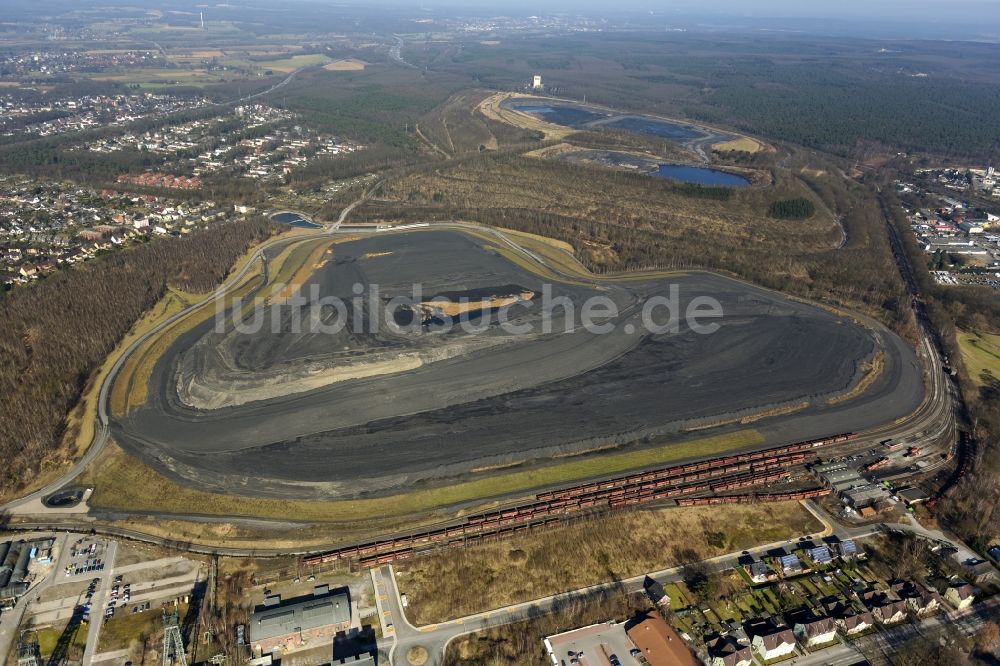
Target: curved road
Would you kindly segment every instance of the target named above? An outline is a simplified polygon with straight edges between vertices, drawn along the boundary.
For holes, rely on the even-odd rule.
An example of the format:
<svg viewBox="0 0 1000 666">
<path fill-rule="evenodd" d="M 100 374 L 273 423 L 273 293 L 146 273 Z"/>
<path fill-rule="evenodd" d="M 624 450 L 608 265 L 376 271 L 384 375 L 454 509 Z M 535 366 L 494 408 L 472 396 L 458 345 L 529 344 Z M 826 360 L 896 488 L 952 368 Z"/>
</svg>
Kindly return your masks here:
<svg viewBox="0 0 1000 666">
<path fill-rule="evenodd" d="M 100 387 L 97 404 L 97 416 L 94 440 L 85 453 L 74 465 L 58 478 L 35 492 L 1 506 L 0 513 L 16 513 L 18 509 L 36 500 L 40 500 L 68 485 L 81 474 L 84 469 L 95 460 L 109 439 L 109 424 L 108 403 L 110 391 L 115 379 L 130 356 L 145 342 L 171 325 L 207 304 L 224 296 L 233 289 L 254 269 L 258 262 L 267 263 L 264 254 L 266 250 L 306 238 L 311 238 L 334 233 L 358 205 L 369 198 L 378 184 L 342 210 L 337 220 L 320 231 L 300 234 L 292 237 L 280 237 L 266 241 L 257 248 L 241 269 L 227 277 L 223 284 L 205 298 L 162 321 L 128 345 L 113 363 Z"/>
</svg>

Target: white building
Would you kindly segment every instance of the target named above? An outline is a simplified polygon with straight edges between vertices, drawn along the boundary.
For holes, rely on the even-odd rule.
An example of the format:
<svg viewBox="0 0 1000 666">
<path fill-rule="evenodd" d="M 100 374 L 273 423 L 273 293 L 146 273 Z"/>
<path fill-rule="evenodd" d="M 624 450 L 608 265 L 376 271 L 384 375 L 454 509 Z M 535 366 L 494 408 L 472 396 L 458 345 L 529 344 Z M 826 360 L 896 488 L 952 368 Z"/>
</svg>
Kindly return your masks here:
<svg viewBox="0 0 1000 666">
<path fill-rule="evenodd" d="M 963 610 L 968 608 L 975 602 L 975 590 L 969 583 L 959 582 L 948 587 L 944 595 L 945 599 L 958 610 Z"/>
<path fill-rule="evenodd" d="M 532 87 L 536 90 L 539 90 L 543 88 L 542 79 L 541 75 L 534 75 Z"/>
<path fill-rule="evenodd" d="M 843 630 L 846 635 L 851 636 L 860 634 L 872 628 L 874 620 L 870 612 L 864 612 L 857 614 L 853 614 L 836 620 L 839 627 Z"/>
<path fill-rule="evenodd" d="M 795 650 L 796 644 L 795 637 L 791 629 L 787 629 L 777 630 L 768 634 L 759 634 L 754 637 L 752 643 L 753 650 L 765 661 L 769 661 L 790 654 Z"/>
<path fill-rule="evenodd" d="M 825 645 L 835 640 L 837 627 L 836 622 L 831 618 L 814 618 L 804 622 L 796 623 L 793 632 L 796 637 L 808 648 L 812 648 L 816 646 Z"/>
</svg>

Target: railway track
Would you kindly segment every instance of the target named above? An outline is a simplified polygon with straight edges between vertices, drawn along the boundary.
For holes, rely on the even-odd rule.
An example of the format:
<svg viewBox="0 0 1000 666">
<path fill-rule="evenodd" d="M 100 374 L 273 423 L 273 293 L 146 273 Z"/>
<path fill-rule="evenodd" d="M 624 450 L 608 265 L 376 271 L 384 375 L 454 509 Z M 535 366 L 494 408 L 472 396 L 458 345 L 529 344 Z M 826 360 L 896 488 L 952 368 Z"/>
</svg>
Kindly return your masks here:
<svg viewBox="0 0 1000 666">
<path fill-rule="evenodd" d="M 866 448 L 879 438 L 921 436 L 949 417 L 950 402 L 935 337 L 924 335 L 922 342 L 928 362 L 932 388 L 923 405 L 908 418 L 857 434 L 852 433 L 634 473 L 538 493 L 532 501 L 502 507 L 496 511 L 429 526 L 415 532 L 388 536 L 377 540 L 330 550 L 304 552 L 300 549 L 254 551 L 257 556 L 289 554 L 304 555 L 306 563 L 324 563 L 342 560 L 364 564 L 386 563 L 385 558 L 401 559 L 414 556 L 432 548 L 458 547 L 496 538 L 505 538 L 508 534 L 546 528 L 593 513 L 611 511 L 656 502 L 671 501 L 682 506 L 757 501 L 781 501 L 804 498 L 824 490 L 813 489 L 781 493 L 727 494 L 739 490 L 747 490 L 786 479 L 794 468 L 806 462 L 810 452 L 837 444 L 855 444 Z M 221 553 L 231 549 L 191 546 L 193 552 Z M 350 211 L 350 205 L 338 221 L 319 234 L 334 232 Z M 921 310 L 918 314 L 926 325 L 926 313 Z"/>
<path fill-rule="evenodd" d="M 930 317 L 921 294 L 917 277 L 897 228 L 893 223 L 889 204 L 880 190 L 878 200 L 887 230 L 894 258 L 910 297 L 910 301 L 927 350 L 932 381 L 938 378 L 937 384 L 944 384 L 943 390 L 951 394 L 947 402 L 953 406 L 962 422 L 969 423 L 970 419 L 967 406 L 960 386 L 949 378 L 945 378 L 946 373 L 942 360 L 948 358 L 939 332 Z M 957 440 L 947 453 L 947 461 L 958 458 L 954 470 L 928 503 L 932 509 L 940 500 L 952 493 L 959 482 L 971 469 L 975 454 L 975 440 L 969 431 L 958 429 Z M 955 415 L 951 414 L 947 426 L 955 421 Z"/>
<path fill-rule="evenodd" d="M 590 512 L 605 512 L 706 493 L 717 493 L 758 487 L 789 479 L 795 467 L 807 461 L 809 452 L 850 441 L 856 437 L 852 432 L 839 435 L 751 452 L 708 459 L 692 463 L 670 466 L 540 493 L 532 501 L 469 516 L 452 524 L 392 538 L 350 545 L 306 558 L 304 564 L 316 565 L 339 561 L 356 561 L 362 566 L 385 564 L 441 547 L 462 547 L 492 539 L 552 526 L 569 518 L 575 518 Z M 784 500 L 797 498 L 798 492 L 780 494 Z M 771 495 L 761 495 L 763 501 L 768 501 Z"/>
</svg>

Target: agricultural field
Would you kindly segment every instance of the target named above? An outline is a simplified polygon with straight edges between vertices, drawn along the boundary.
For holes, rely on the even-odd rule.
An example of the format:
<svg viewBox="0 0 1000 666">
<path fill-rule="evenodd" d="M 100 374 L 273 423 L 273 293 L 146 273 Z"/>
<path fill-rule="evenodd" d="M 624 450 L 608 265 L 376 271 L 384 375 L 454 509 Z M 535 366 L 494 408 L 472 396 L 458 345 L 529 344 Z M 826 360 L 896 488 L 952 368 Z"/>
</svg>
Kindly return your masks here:
<svg viewBox="0 0 1000 666">
<path fill-rule="evenodd" d="M 255 66 L 264 70 L 268 70 L 280 73 L 290 73 L 300 68 L 326 65 L 330 63 L 331 59 L 327 56 L 323 54 L 306 54 L 302 55 L 296 55 L 286 58 L 281 58 L 272 60 L 258 61 L 253 61 Z"/>
<path fill-rule="evenodd" d="M 335 60 L 324 65 L 323 69 L 327 71 L 363 71 L 368 64 L 361 60 L 348 58 L 349 59 L 343 59 Z"/>
<path fill-rule="evenodd" d="M 224 72 L 215 72 L 204 69 L 171 68 L 165 69 L 151 68 L 103 72 L 91 75 L 91 80 L 98 81 L 119 83 L 129 86 L 137 86 L 141 88 L 158 89 L 173 86 L 187 86 L 202 87 L 221 83 L 227 78 Z"/>
</svg>

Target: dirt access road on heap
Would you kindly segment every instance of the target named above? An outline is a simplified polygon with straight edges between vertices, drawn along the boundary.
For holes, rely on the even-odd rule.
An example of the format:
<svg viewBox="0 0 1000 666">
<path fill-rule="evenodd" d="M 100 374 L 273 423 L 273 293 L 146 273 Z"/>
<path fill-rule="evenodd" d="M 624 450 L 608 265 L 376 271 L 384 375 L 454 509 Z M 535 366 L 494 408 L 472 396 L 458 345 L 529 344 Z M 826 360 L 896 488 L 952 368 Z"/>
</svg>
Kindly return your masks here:
<svg viewBox="0 0 1000 666">
<path fill-rule="evenodd" d="M 260 332 L 216 331 L 212 319 L 180 336 L 154 364 L 146 404 L 111 422 L 115 440 L 166 475 L 192 486 L 279 497 L 332 498 L 396 492 L 517 463 L 526 466 L 619 444 L 683 439 L 689 432 L 726 422 L 716 430 L 739 427 L 737 419 L 772 413 L 753 424 L 771 444 L 875 427 L 911 413 L 924 399 L 920 369 L 911 348 L 886 330 L 865 328 L 846 318 L 719 275 L 702 272 L 608 280 L 553 277 L 554 269 L 529 252 L 515 262 L 488 240 L 455 227 L 377 233 L 339 243 L 303 283 L 306 305 L 242 313 L 245 321 L 261 317 Z M 373 308 L 360 310 L 364 333 L 297 334 L 289 324 L 293 316 L 308 317 L 309 302 L 335 296 L 349 303 L 354 285 L 379 286 L 381 299 L 412 294 L 415 283 L 423 289 L 418 301 L 440 294 L 550 293 L 574 305 L 578 315 L 586 299 L 603 295 L 619 308 L 610 333 L 598 336 L 556 314 L 550 334 L 542 332 L 540 299 L 510 305 L 510 319 L 533 328 L 529 334 L 508 335 L 495 324 L 501 310 L 486 312 L 476 323 L 493 322 L 483 333 L 397 334 L 384 323 L 367 327 Z M 681 310 L 695 297 L 709 296 L 721 303 L 724 314 L 717 332 L 702 336 L 683 324 L 678 334 L 644 335 L 639 311 L 651 297 L 668 297 L 672 287 L 679 289 Z M 419 359 L 419 363 L 385 367 L 366 375 L 304 387 L 299 380 L 331 371 L 395 358 Z M 189 390 L 259 391 L 263 383 L 269 397 L 208 410 Z M 864 364 L 881 350 L 882 372 L 861 394 L 835 402 L 861 380 Z"/>
</svg>

